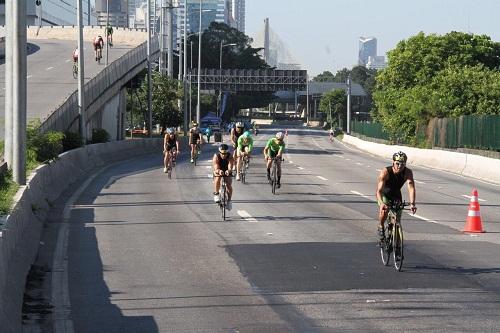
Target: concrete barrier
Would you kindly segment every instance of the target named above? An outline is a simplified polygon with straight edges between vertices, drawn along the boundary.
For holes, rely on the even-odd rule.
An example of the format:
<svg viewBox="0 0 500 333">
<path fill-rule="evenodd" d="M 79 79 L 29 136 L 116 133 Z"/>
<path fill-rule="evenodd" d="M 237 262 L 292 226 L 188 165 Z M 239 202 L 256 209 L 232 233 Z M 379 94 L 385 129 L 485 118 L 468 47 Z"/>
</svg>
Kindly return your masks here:
<svg viewBox="0 0 500 333">
<path fill-rule="evenodd" d="M 0 58 L 4 58 L 5 56 L 5 37 L 1 36 L 3 37 L 0 37 Z"/>
<path fill-rule="evenodd" d="M 95 168 L 129 158 L 134 155 L 162 151 L 162 139 L 136 139 L 116 142 L 90 145 L 61 154 L 57 160 L 49 164 L 40 166 L 30 175 L 26 186 L 21 187 L 14 198 L 15 204 L 11 213 L 0 222 L 0 333 L 17 333 L 22 331 L 21 322 L 23 295 L 28 272 L 36 257 L 44 221 L 50 208 L 50 203 L 56 200 L 65 189 Z"/>
<path fill-rule="evenodd" d="M 372 142 L 364 141 L 356 137 L 344 134 L 343 141 L 375 155 L 381 156 L 390 160 L 395 152 L 400 151 L 404 151 L 408 157 L 408 164 L 432 168 L 447 171 L 461 175 L 475 178 L 498 184 L 500 184 L 500 159 L 491 158 L 472 154 L 442 150 L 424 149 L 403 146 L 379 144 Z"/>
</svg>

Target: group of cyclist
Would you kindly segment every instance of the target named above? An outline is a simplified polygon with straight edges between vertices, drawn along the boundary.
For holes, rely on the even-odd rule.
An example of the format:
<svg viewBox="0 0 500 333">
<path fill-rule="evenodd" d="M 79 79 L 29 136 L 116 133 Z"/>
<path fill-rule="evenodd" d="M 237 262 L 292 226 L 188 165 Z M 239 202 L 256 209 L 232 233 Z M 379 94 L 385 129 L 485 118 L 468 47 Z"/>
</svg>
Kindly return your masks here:
<svg viewBox="0 0 500 333">
<path fill-rule="evenodd" d="M 102 50 L 104 47 L 104 41 L 101 35 L 98 35 L 92 39 L 92 42 L 95 54 L 95 60 L 98 61 L 102 58 Z M 107 37 L 107 41 L 109 46 L 113 46 L 113 28 L 109 25 L 105 27 L 105 33 Z M 77 46 L 72 53 L 73 62 L 77 64 L 79 56 L 79 51 Z"/>
<path fill-rule="evenodd" d="M 250 159 L 253 147 L 252 133 L 244 128 L 244 123 L 237 122 L 230 132 L 230 140 L 233 150 L 231 154 L 228 144 L 222 143 L 218 146 L 218 151 L 213 155 L 212 164 L 214 179 L 214 202 L 220 202 L 220 194 L 221 178 L 225 176 L 228 196 L 227 209 L 231 211 L 233 190 L 232 183 L 232 171 L 236 170 L 236 180 L 239 181 L 244 157 Z M 376 195 L 379 206 L 378 226 L 377 231 L 378 235 L 381 240 L 385 239 L 384 230 L 384 223 L 387 218 L 388 211 L 390 203 L 395 201 L 402 202 L 401 189 L 406 182 L 408 186 L 410 210 L 415 213 L 417 209 L 415 202 L 416 198 L 415 184 L 412 170 L 406 167 L 407 155 L 400 151 L 392 155 L 392 165 L 382 169 L 378 177 Z M 263 152 L 266 164 L 267 177 L 270 181 L 270 169 L 274 160 L 277 165 L 277 187 L 281 187 L 281 162 L 285 147 L 284 132 L 279 132 L 267 141 Z M 179 141 L 173 129 L 168 128 L 164 137 L 164 172 L 167 172 L 168 162 L 171 157 L 175 162 L 175 158 L 179 152 Z M 200 150 L 203 139 L 197 123 L 195 121 L 189 131 L 189 142 L 191 149 L 191 163 Z"/>
</svg>

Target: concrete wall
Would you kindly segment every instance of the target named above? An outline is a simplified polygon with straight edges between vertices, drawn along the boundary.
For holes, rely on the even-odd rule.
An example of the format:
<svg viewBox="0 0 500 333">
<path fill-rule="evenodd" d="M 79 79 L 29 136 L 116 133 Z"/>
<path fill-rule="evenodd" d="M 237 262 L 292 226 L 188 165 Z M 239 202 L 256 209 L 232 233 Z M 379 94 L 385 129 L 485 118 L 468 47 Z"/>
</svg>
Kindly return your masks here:
<svg viewBox="0 0 500 333">
<path fill-rule="evenodd" d="M 3 37 L 0 37 L 0 58 L 4 58 L 5 56 L 5 37 L 1 36 Z"/>
<path fill-rule="evenodd" d="M 162 150 L 162 139 L 137 139 L 90 145 L 61 154 L 58 159 L 50 164 L 40 166 L 30 175 L 27 185 L 20 188 L 15 197 L 15 205 L 11 213 L 2 221 L 4 225 L 0 229 L 0 333 L 16 333 L 21 332 L 21 316 L 23 296 L 27 274 L 36 257 L 44 221 L 50 208 L 49 203 L 55 201 L 64 189 L 94 169 L 139 154 Z"/>
<path fill-rule="evenodd" d="M 500 185 L 500 159 L 495 159 L 477 155 L 464 153 L 440 150 L 422 149 L 404 146 L 388 145 L 365 141 L 353 136 L 344 134 L 343 141 L 375 155 L 381 156 L 391 160 L 394 153 L 398 151 L 403 151 L 408 155 L 408 165 L 415 165 L 448 171 L 454 173 L 487 181 Z"/>
</svg>

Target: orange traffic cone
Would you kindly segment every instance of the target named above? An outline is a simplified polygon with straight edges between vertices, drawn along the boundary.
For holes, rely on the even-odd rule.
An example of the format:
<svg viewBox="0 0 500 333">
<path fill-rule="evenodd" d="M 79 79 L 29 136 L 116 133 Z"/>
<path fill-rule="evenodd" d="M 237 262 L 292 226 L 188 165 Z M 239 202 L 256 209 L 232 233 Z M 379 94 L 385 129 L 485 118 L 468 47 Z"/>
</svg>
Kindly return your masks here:
<svg viewBox="0 0 500 333">
<path fill-rule="evenodd" d="M 471 233 L 480 233 L 484 232 L 482 228 L 482 225 L 480 213 L 480 209 L 478 199 L 478 193 L 476 189 L 474 189 L 471 198 L 468 210 L 468 215 L 466 220 L 466 224 L 463 231 Z"/>
</svg>

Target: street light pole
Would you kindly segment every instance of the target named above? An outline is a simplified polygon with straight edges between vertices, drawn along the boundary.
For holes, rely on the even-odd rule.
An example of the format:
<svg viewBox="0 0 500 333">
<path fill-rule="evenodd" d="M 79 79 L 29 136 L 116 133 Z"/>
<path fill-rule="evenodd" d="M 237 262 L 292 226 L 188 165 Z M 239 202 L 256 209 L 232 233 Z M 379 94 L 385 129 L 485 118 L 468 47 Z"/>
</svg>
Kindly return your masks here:
<svg viewBox="0 0 500 333">
<path fill-rule="evenodd" d="M 109 17 L 109 0 L 107 0 L 106 3 L 107 16 L 106 23 L 105 33 L 106 43 L 106 57 L 105 66 L 108 66 L 109 58 L 109 50 L 108 35 Z"/>
<path fill-rule="evenodd" d="M 85 102 L 84 81 L 84 59 L 83 36 L 83 28 L 82 19 L 83 15 L 81 5 L 81 0 L 78 0 L 78 64 L 78 102 L 79 124 L 79 133 L 82 139 L 84 144 L 86 144 L 86 127 L 85 110 L 86 106 L 84 102 Z"/>
<path fill-rule="evenodd" d="M 238 44 L 234 43 L 223 44 L 223 42 L 221 39 L 220 46 L 220 67 L 219 76 L 219 94 L 217 112 L 217 117 L 220 117 L 222 104 L 222 48 L 226 46 L 234 46 Z"/>
<path fill-rule="evenodd" d="M 347 78 L 347 134 L 350 134 L 350 129 L 351 111 L 351 75 L 350 72 Z"/>
<path fill-rule="evenodd" d="M 147 16 L 146 14 L 147 20 L 147 87 L 148 85 L 147 92 L 147 107 L 149 119 L 148 118 L 149 133 L 149 137 L 152 137 L 152 107 L 151 80 L 152 71 L 151 70 L 151 20 L 150 1 L 148 0 L 147 3 Z"/>
<path fill-rule="evenodd" d="M 198 54 L 198 64 L 197 73 L 198 77 L 197 94 L 197 102 L 196 117 L 196 121 L 199 125 L 200 123 L 200 114 L 201 116 L 200 104 L 201 72 L 201 51 L 202 27 L 201 29 L 202 23 L 202 0 L 199 0 L 199 32 L 198 39 L 199 37 Z"/>
<path fill-rule="evenodd" d="M 183 62 L 183 74 L 182 78 L 183 86 L 183 93 L 184 99 L 183 108 L 184 114 L 183 133 L 187 133 L 189 123 L 188 122 L 187 98 L 186 94 L 186 90 L 187 64 L 187 1 L 184 1 L 184 13 L 183 18 L 184 22 L 183 27 L 183 52 L 184 50 L 183 57 L 184 57 Z"/>
</svg>

